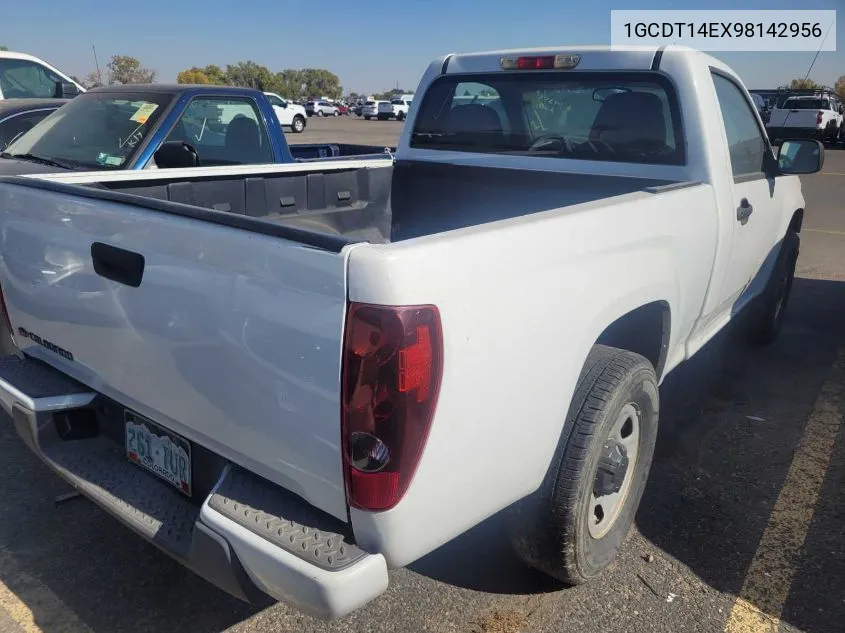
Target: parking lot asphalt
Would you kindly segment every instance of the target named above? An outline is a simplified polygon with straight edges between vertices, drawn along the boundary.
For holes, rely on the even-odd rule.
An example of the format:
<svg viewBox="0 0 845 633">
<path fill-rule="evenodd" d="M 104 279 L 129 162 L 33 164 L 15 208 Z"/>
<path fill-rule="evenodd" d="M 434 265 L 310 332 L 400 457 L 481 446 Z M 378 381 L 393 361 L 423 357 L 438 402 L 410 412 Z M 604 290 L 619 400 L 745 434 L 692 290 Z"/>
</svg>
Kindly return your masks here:
<svg viewBox="0 0 845 633">
<path fill-rule="evenodd" d="M 746 347 L 737 331 L 727 331 L 667 378 L 662 388 L 661 440 L 636 525 L 616 564 L 597 583 L 565 589 L 522 565 L 509 549 L 496 516 L 409 567 L 391 572 L 391 585 L 382 597 L 345 619 L 331 623 L 317 621 L 278 604 L 262 608 L 245 605 L 209 585 L 136 536 L 84 499 L 55 503 L 69 488 L 30 454 L 7 423 L 0 428 L 0 633 L 39 632 L 47 633 L 184 632 L 200 633 L 367 632 L 496 633 L 773 632 L 836 633 L 845 629 L 845 434 L 841 427 L 845 405 L 845 150 L 828 150 L 824 173 L 803 178 L 807 203 L 798 272 L 783 334 L 777 344 L 763 350 Z M 350 142 L 395 145 L 401 123 L 369 122 L 355 118 L 312 121 L 304 134 L 288 137 L 293 142 Z"/>
<path fill-rule="evenodd" d="M 289 144 L 306 143 L 359 143 L 395 147 L 403 127 L 402 123 L 394 120 L 384 121 L 373 119 L 369 121 L 353 115 L 336 117 L 309 117 L 305 132 L 298 134 L 292 134 L 288 131 L 286 135 Z"/>
</svg>

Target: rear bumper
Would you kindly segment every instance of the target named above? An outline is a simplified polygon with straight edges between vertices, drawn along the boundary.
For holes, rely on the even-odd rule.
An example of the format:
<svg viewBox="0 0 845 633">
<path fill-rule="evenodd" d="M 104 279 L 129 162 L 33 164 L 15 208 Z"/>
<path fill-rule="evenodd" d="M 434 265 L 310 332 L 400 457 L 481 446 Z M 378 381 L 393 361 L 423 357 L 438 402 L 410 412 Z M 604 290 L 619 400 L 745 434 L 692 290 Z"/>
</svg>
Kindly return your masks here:
<svg viewBox="0 0 845 633">
<path fill-rule="evenodd" d="M 90 424 L 103 398 L 38 361 L 4 358 L 0 360 L 0 405 L 11 417 L 20 437 L 47 465 L 80 492 L 150 542 L 205 579 L 243 601 L 261 604 L 273 597 L 317 617 L 332 619 L 348 614 L 381 594 L 389 583 L 384 556 L 365 552 L 352 542 L 346 525 L 310 506 L 300 498 L 233 465 L 223 465 L 211 491 L 199 505 L 126 459 L 124 447 Z"/>
<path fill-rule="evenodd" d="M 768 127 L 767 132 L 769 137 L 772 142 L 788 139 L 812 139 L 822 141 L 829 135 L 828 130 L 816 128 Z"/>
</svg>

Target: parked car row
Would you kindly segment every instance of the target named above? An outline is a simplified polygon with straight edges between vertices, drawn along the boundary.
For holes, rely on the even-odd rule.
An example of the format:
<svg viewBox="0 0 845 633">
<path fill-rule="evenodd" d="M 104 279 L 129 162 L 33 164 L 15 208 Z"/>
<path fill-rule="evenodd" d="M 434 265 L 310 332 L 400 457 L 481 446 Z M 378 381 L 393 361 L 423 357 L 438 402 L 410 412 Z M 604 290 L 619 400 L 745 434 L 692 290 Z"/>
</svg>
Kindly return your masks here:
<svg viewBox="0 0 845 633">
<path fill-rule="evenodd" d="M 407 118 L 414 94 L 405 94 L 394 97 L 390 100 L 368 100 L 359 105 L 355 113 L 368 121 L 372 119 L 385 120 L 396 119 L 394 120 L 403 121 Z"/>
<path fill-rule="evenodd" d="M 309 116 L 317 116 L 321 117 L 328 116 L 346 116 L 350 114 L 351 110 L 348 105 L 341 103 L 336 103 L 326 100 L 312 100 L 305 103 L 305 109 Z"/>
</svg>

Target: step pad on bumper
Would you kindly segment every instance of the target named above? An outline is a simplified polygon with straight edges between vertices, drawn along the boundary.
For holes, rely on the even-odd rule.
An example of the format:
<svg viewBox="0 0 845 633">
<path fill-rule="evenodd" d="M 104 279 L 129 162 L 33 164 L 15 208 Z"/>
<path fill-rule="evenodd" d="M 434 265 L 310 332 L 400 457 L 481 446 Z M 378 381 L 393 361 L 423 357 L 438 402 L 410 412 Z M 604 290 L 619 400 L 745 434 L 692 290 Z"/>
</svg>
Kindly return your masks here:
<svg viewBox="0 0 845 633">
<path fill-rule="evenodd" d="M 350 537 L 342 532 L 344 524 L 304 502 L 299 497 L 233 466 L 207 502 L 211 508 L 255 534 L 309 563 L 329 571 L 338 571 L 355 563 L 369 554 L 353 544 Z"/>
<path fill-rule="evenodd" d="M 14 400 L 33 411 L 45 411 L 87 406 L 96 395 L 87 387 L 35 360 L 12 357 L 0 358 L 0 379 L 7 387 L 3 391 L 7 413 L 11 413 L 11 395 L 15 395 Z M 7 390 L 10 395 L 5 397 Z"/>
<path fill-rule="evenodd" d="M 158 480 L 128 460 L 122 447 L 104 438 L 61 442 L 42 447 L 43 456 L 83 493 L 109 508 L 143 536 L 179 558 L 188 559 L 194 528 L 200 509 L 174 488 Z"/>
</svg>

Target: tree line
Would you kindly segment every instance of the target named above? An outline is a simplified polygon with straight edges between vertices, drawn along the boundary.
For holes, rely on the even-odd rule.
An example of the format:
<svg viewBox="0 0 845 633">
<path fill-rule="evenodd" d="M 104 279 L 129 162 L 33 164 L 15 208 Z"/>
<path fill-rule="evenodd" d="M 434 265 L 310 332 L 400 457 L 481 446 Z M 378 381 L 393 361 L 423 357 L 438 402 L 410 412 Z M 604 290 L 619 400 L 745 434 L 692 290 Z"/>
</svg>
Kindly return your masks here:
<svg viewBox="0 0 845 633">
<path fill-rule="evenodd" d="M 814 89 L 823 87 L 824 86 L 810 78 L 799 78 L 791 80 L 788 88 L 795 89 Z M 845 102 L 845 75 L 838 78 L 833 87 L 834 90 L 841 99 Z"/>
<path fill-rule="evenodd" d="M 212 64 L 202 67 L 192 67 L 177 73 L 177 82 L 183 84 L 202 84 L 235 86 L 252 88 L 266 92 L 274 92 L 291 99 L 310 96 L 338 98 L 343 94 L 339 77 L 330 71 L 323 69 L 288 69 L 274 73 L 264 66 L 251 61 L 244 61 L 222 67 Z M 156 71 L 145 67 L 136 57 L 121 55 L 113 55 L 106 65 L 105 73 L 98 69 L 88 73 L 80 83 L 88 88 L 106 85 L 152 83 L 156 80 Z"/>
<path fill-rule="evenodd" d="M 177 73 L 177 83 L 188 84 L 226 85 L 252 88 L 266 92 L 273 92 L 290 99 L 327 97 L 331 99 L 339 99 L 344 93 L 339 77 L 327 69 L 287 69 L 274 73 L 268 68 L 253 61 L 242 61 L 224 67 L 212 64 L 201 67 L 194 66 Z M 144 67 L 138 59 L 131 56 L 115 55 L 110 58 L 104 74 L 97 70 L 89 72 L 81 82 L 87 88 L 104 85 L 142 83 L 154 83 L 157 71 Z M 400 88 L 390 90 L 372 95 L 375 99 L 388 100 L 394 96 L 411 92 Z M 351 92 L 349 96 L 353 99 L 363 98 L 369 95 Z"/>
<path fill-rule="evenodd" d="M 289 99 L 296 99 L 306 97 L 327 97 L 333 99 L 341 98 L 342 88 L 339 77 L 335 74 L 325 69 L 308 68 L 304 69 L 287 69 L 274 73 L 268 68 L 253 61 L 242 61 L 228 66 L 224 69 L 214 64 L 203 67 L 192 67 L 177 73 L 177 83 L 229 85 L 252 88 L 266 92 L 273 92 Z"/>
</svg>

